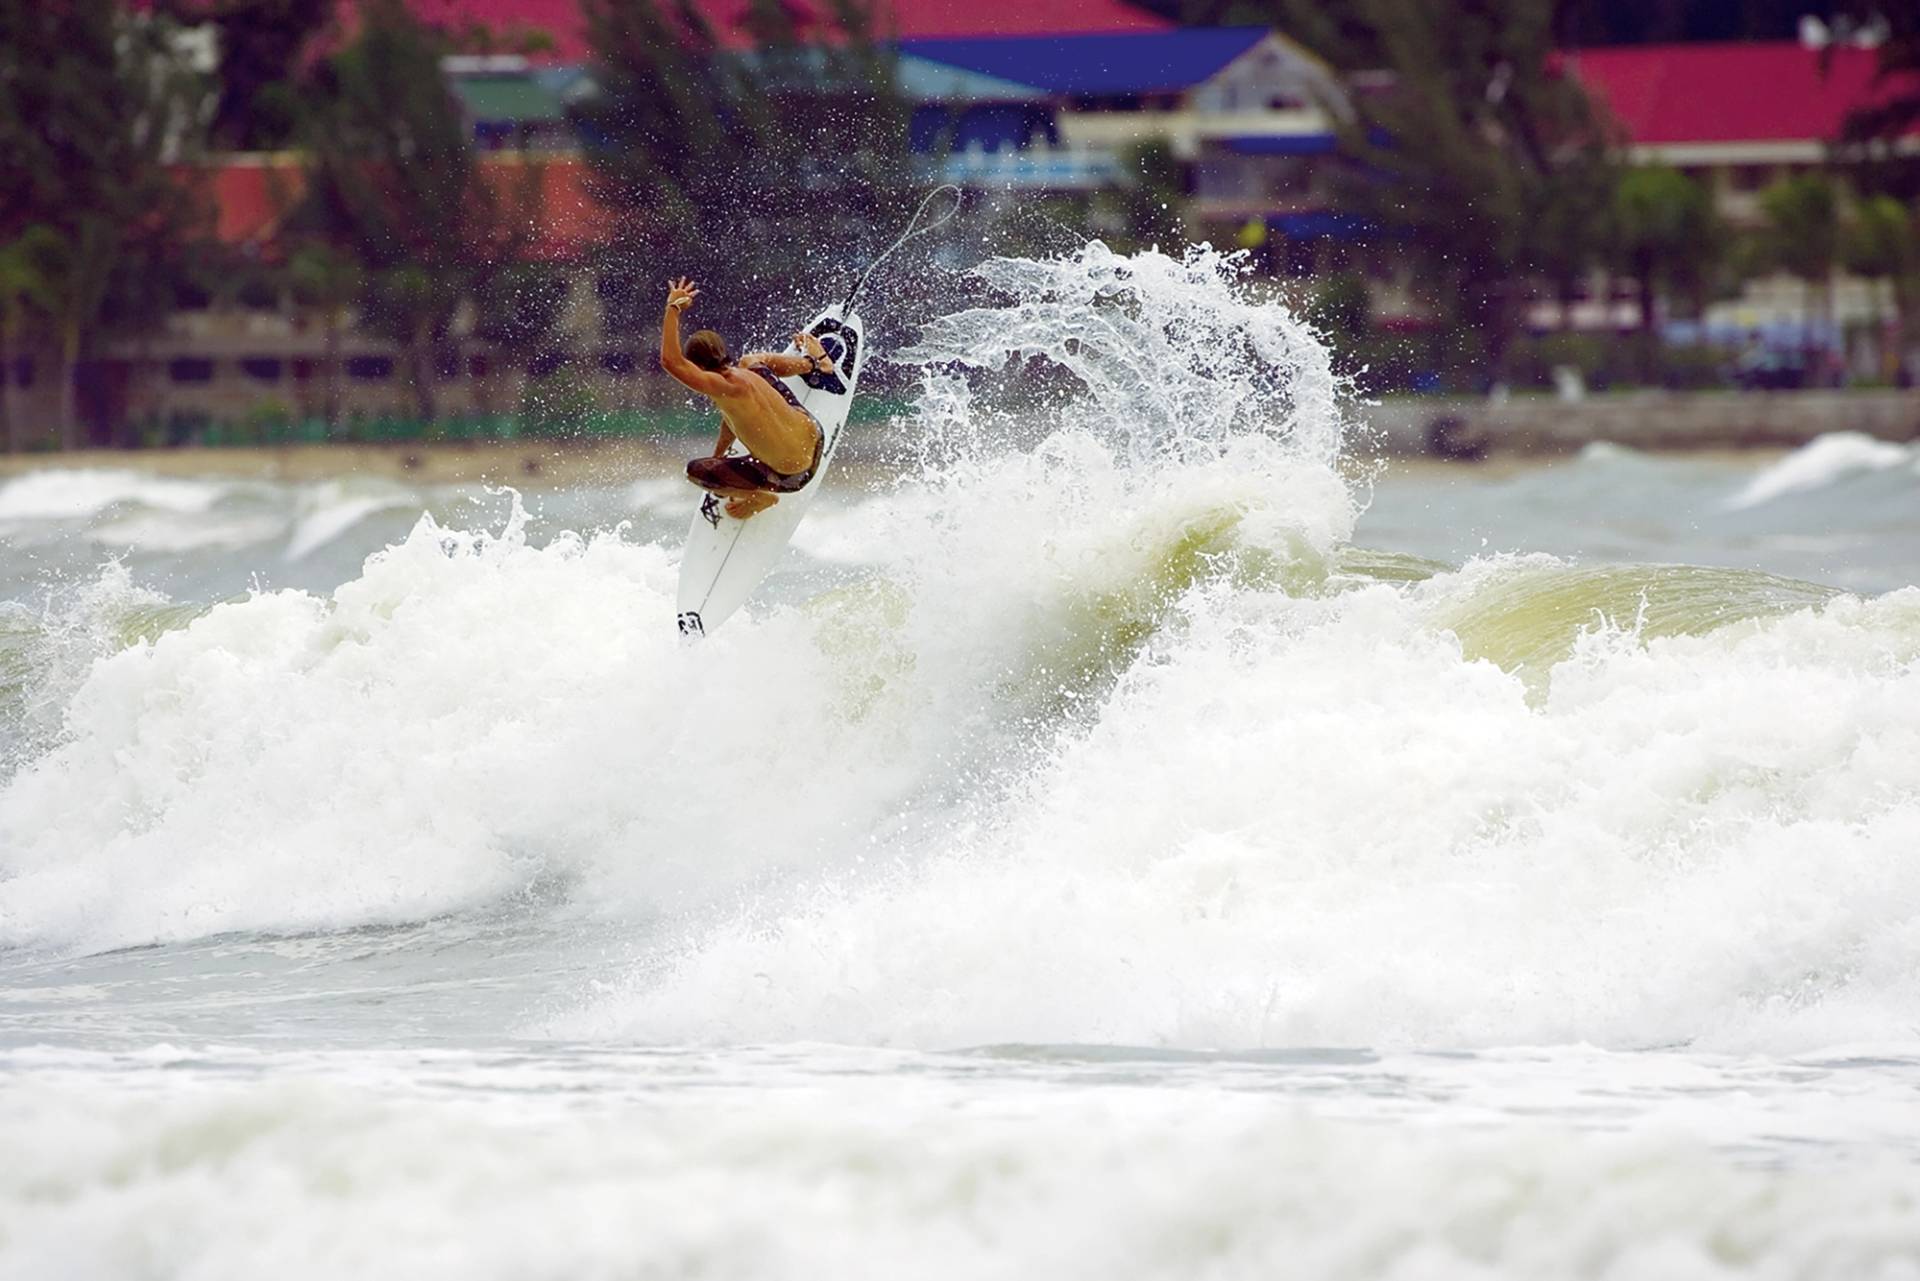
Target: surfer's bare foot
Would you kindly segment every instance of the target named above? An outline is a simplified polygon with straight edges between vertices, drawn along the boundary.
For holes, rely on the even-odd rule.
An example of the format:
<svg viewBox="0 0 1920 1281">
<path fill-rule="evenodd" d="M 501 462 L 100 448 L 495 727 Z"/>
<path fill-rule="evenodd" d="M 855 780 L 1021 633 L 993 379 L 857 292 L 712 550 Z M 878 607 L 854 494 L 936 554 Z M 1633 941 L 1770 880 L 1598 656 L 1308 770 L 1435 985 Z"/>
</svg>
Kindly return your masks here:
<svg viewBox="0 0 1920 1281">
<path fill-rule="evenodd" d="M 746 496 L 731 498 L 726 502 L 726 510 L 729 516 L 739 519 L 745 519 L 777 503 L 777 497 L 771 493 L 757 492 Z"/>
</svg>

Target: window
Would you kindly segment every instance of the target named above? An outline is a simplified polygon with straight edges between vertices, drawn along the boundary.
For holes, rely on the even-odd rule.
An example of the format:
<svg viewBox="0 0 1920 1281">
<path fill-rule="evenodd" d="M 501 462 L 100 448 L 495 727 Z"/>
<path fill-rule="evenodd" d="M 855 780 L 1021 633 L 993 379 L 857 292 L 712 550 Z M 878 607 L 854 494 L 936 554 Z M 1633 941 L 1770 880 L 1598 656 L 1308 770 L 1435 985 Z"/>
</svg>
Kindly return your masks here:
<svg viewBox="0 0 1920 1281">
<path fill-rule="evenodd" d="M 196 281 L 185 279 L 175 280 L 173 291 L 175 309 L 183 311 L 196 311 L 207 310 L 211 305 L 212 300 L 211 293 Z"/>
<path fill-rule="evenodd" d="M 484 379 L 490 374 L 490 360 L 488 356 L 483 354 L 475 354 L 468 358 L 468 373 L 470 378 L 477 379 Z"/>
<path fill-rule="evenodd" d="M 239 363 L 243 372 L 255 380 L 271 383 L 278 382 L 282 377 L 285 363 L 281 358 L 269 356 L 242 357 Z"/>
<path fill-rule="evenodd" d="M 601 368 L 609 374 L 624 377 L 633 375 L 637 368 L 637 357 L 633 351 L 610 350 L 602 353 L 600 360 Z"/>
<path fill-rule="evenodd" d="M 33 357 L 18 357 L 12 362 L 10 371 L 13 385 L 22 388 L 28 388 L 34 384 L 36 371 Z M 0 377 L 5 377 L 8 371 L 0 367 Z"/>
<path fill-rule="evenodd" d="M 565 353 L 556 351 L 547 351 L 535 355 L 528 363 L 527 372 L 530 377 L 538 379 L 547 377 L 568 365 L 569 361 Z"/>
<path fill-rule="evenodd" d="M 215 365 L 211 359 L 194 357 L 173 358 L 169 363 L 169 378 L 176 383 L 198 384 L 211 382 Z"/>
<path fill-rule="evenodd" d="M 243 308 L 258 311 L 273 311 L 278 309 L 280 304 L 279 293 L 270 280 L 256 277 L 244 281 L 236 297 Z"/>
<path fill-rule="evenodd" d="M 393 371 L 393 362 L 390 357 L 373 355 L 357 355 L 348 357 L 345 363 L 349 376 L 359 380 L 372 381 L 383 381 L 389 379 Z"/>
<path fill-rule="evenodd" d="M 457 351 L 441 352 L 436 361 L 437 376 L 444 381 L 454 381 L 461 378 L 465 365 Z"/>
<path fill-rule="evenodd" d="M 309 357 L 295 357 L 292 362 L 292 374 L 295 381 L 301 382 L 309 381 L 315 374 L 319 362 Z"/>
</svg>

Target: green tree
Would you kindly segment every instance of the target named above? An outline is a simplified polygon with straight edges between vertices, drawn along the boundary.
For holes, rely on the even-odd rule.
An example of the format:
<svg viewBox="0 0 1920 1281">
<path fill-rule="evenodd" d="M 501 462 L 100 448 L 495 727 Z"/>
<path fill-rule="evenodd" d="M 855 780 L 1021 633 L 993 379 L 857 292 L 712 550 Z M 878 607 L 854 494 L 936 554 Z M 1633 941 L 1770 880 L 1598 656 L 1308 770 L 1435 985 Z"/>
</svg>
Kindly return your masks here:
<svg viewBox="0 0 1920 1281">
<path fill-rule="evenodd" d="M 25 324 L 31 316 L 46 317 L 57 305 L 53 265 L 65 245 L 56 232 L 37 223 L 0 249 L 0 430 L 4 430 L 8 452 L 18 452 L 22 446 L 21 426 L 11 401 Z"/>
<path fill-rule="evenodd" d="M 1883 0 L 1847 0 L 1839 7 L 1852 21 L 1879 27 L 1885 37 L 1878 46 L 1875 91 L 1870 101 L 1850 112 L 1844 127 L 1840 155 L 1850 163 L 1855 177 L 1864 187 L 1910 199 L 1920 197 L 1920 157 L 1906 144 L 1920 122 L 1920 6 Z"/>
<path fill-rule="evenodd" d="M 475 333 L 524 372 L 531 366 L 534 357 L 553 342 L 563 316 L 571 286 L 565 273 L 547 264 L 527 263 L 500 274 L 480 293 Z"/>
<path fill-rule="evenodd" d="M 211 146 L 228 151 L 262 151 L 289 146 L 295 139 L 299 121 L 298 103 L 300 64 L 314 38 L 324 31 L 334 15 L 335 0 L 155 0 L 154 9 L 187 24 L 212 26 L 216 34 L 218 51 L 217 83 L 208 130 Z"/>
<path fill-rule="evenodd" d="M 705 279 L 724 272 L 726 297 L 785 306 L 795 285 L 820 271 L 845 269 L 843 243 L 864 243 L 882 211 L 896 208 L 912 179 L 907 150 L 907 108 L 894 87 L 894 55 L 881 43 L 865 0 L 832 0 L 824 19 L 802 30 L 778 0 L 754 0 L 745 23 L 758 45 L 740 51 L 693 6 L 662 0 L 582 0 L 597 92 L 576 108 L 582 129 L 599 144 L 590 150 L 595 198 L 614 214 L 617 249 L 603 266 L 603 293 L 634 323 L 658 317 L 657 282 L 669 270 Z M 725 310 L 718 290 L 710 316 Z"/>
<path fill-rule="evenodd" d="M 1760 239 L 1768 263 L 1801 279 L 1807 287 L 1806 319 L 1809 329 L 1830 316 L 1832 276 L 1840 259 L 1842 230 L 1840 192 L 1833 179 L 1817 171 L 1783 178 L 1761 192 L 1760 203 L 1765 220 Z"/>
<path fill-rule="evenodd" d="M 1347 44 L 1374 54 L 1394 78 L 1389 92 L 1356 96 L 1342 134 L 1355 164 L 1345 199 L 1391 232 L 1419 261 L 1427 300 L 1448 322 L 1477 334 L 1483 378 L 1497 378 L 1533 276 L 1568 273 L 1571 245 L 1601 241 L 1606 215 L 1604 200 L 1589 204 L 1567 194 L 1596 186 L 1593 175 L 1612 162 L 1611 133 L 1577 82 L 1554 66 L 1553 7 L 1530 0 L 1492 0 L 1466 9 L 1418 0 L 1350 0 L 1329 16 L 1309 0 L 1287 0 L 1287 14 L 1323 29 L 1337 17 Z"/>
<path fill-rule="evenodd" d="M 1533 268 L 1550 285 L 1558 305 L 1562 326 L 1569 326 L 1579 289 L 1595 270 L 1607 264 L 1609 203 L 1623 173 L 1616 155 L 1607 149 L 1579 148 L 1562 157 L 1552 181 L 1540 183 L 1534 188 L 1532 209 L 1528 217 L 1528 256 Z"/>
<path fill-rule="evenodd" d="M 1181 229 L 1182 210 L 1186 199 L 1185 172 L 1170 143 L 1156 139 L 1132 144 L 1121 155 L 1122 186 L 1101 195 L 1113 220 L 1123 229 L 1121 249 L 1135 250 L 1154 245 L 1170 250 L 1183 241 Z"/>
<path fill-rule="evenodd" d="M 1631 169 L 1621 176 L 1612 198 L 1614 243 L 1619 266 L 1636 281 L 1642 334 L 1652 335 L 1657 325 L 1659 297 L 1678 295 L 1688 300 L 1696 311 L 1703 306 L 1724 237 L 1711 194 L 1700 184 L 1668 166 L 1653 165 Z"/>
<path fill-rule="evenodd" d="M 444 40 L 416 19 L 399 0 L 370 0 L 361 6 L 362 31 L 354 43 L 330 59 L 317 79 L 305 128 L 309 159 L 308 203 L 295 222 L 359 262 L 365 270 L 361 322 L 401 346 L 418 414 L 426 422 L 437 417 L 437 348 L 449 338 L 456 312 L 504 268 L 524 255 L 539 219 L 540 171 L 532 162 L 485 174 L 462 113 L 440 72 Z"/>
<path fill-rule="evenodd" d="M 296 302 L 319 315 L 322 327 L 324 376 L 323 417 L 330 434 L 337 434 L 341 424 L 341 339 L 352 308 L 365 292 L 366 284 L 358 263 L 323 241 L 302 245 L 290 256 L 286 271 Z"/>
<path fill-rule="evenodd" d="M 1909 317 L 1914 314 L 1914 295 L 1920 288 L 1920 231 L 1913 211 L 1892 196 L 1881 195 L 1862 200 L 1855 208 L 1843 234 L 1842 258 L 1847 270 L 1867 280 L 1870 288 L 1883 281 L 1898 331 L 1904 335 Z M 1892 363 L 1884 345 L 1881 353 L 1883 366 Z"/>
<path fill-rule="evenodd" d="M 62 242 L 58 253 L 50 253 L 50 316 L 60 400 L 58 429 L 67 448 L 79 443 L 74 384 L 75 372 L 92 355 L 103 330 L 103 309 L 133 265 L 161 262 L 205 214 L 188 185 L 169 174 L 167 166 L 192 155 L 207 87 L 182 52 L 173 23 L 130 11 L 113 0 L 70 0 L 59 4 L 0 4 L 0 173 L 0 239 L 12 239 L 34 224 L 46 226 Z"/>
</svg>

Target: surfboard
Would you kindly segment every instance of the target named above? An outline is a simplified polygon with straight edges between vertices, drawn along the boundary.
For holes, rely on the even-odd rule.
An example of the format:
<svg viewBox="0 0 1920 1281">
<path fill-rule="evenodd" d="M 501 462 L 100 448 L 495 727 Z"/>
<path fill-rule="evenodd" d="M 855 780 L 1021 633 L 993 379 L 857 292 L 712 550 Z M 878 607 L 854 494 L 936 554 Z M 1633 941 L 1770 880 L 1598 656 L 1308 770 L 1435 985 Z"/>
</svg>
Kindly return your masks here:
<svg viewBox="0 0 1920 1281">
<path fill-rule="evenodd" d="M 837 450 L 865 360 L 862 325 L 857 315 L 830 307 L 806 326 L 833 359 L 835 371 L 781 379 L 819 422 L 826 437 L 819 465 L 811 482 L 797 493 L 781 495 L 775 505 L 741 521 L 726 514 L 724 500 L 703 493 L 697 502 L 681 564 L 676 607 L 680 634 L 695 638 L 705 635 L 742 606 L 781 557 L 802 519 L 822 488 Z"/>
</svg>

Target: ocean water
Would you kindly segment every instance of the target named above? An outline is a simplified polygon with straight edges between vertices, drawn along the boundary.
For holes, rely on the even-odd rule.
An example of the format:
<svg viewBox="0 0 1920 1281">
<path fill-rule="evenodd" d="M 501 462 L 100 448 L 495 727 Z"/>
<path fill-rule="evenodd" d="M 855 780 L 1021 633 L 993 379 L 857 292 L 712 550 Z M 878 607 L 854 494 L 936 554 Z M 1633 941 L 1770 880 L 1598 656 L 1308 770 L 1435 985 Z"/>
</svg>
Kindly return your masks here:
<svg viewBox="0 0 1920 1281">
<path fill-rule="evenodd" d="M 0 1277 L 859 1277 L 1920 1278 L 1920 449 L 1836 434 L 1785 457 L 1679 459 L 1599 445 L 1547 467 L 1379 466 L 1319 343 L 1212 255 L 1115 257 L 1096 246 L 1057 261 L 991 260 L 900 359 L 923 379 L 917 414 L 872 447 L 899 466 L 836 479 L 758 604 L 694 647 L 673 629 L 676 558 L 692 499 L 676 478 L 531 494 L 353 480 L 303 486 L 48 468 L 0 484 Z"/>
</svg>

